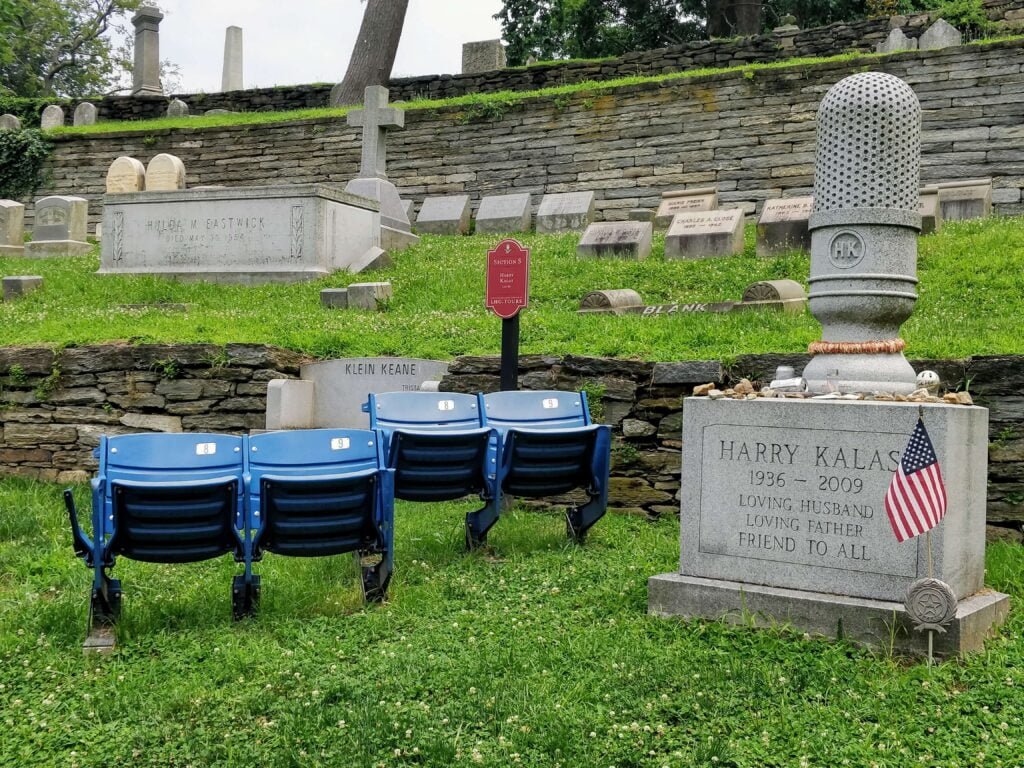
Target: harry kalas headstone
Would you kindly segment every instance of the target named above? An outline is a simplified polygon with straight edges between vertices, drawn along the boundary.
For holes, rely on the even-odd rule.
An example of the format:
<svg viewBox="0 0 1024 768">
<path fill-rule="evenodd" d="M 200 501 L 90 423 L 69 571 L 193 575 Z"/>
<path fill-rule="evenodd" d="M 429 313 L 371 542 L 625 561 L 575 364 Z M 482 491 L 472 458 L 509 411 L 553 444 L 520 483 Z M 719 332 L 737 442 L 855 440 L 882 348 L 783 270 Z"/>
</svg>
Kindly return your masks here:
<svg viewBox="0 0 1024 768">
<path fill-rule="evenodd" d="M 650 578 L 650 613 L 789 626 L 799 632 L 836 636 L 899 653 L 924 654 L 928 644 L 903 605 L 907 589 L 918 579 L 931 575 L 949 585 L 959 603 L 953 624 L 935 638 L 938 655 L 956 655 L 980 649 L 991 630 L 1006 618 L 1008 597 L 984 588 L 988 411 L 974 406 L 870 400 L 761 398 L 740 401 L 694 397 L 684 402 L 680 571 Z M 813 360 L 803 374 L 814 391 L 860 393 L 904 391 L 913 372 L 903 359 L 896 335 L 915 298 L 921 111 L 911 87 L 889 74 L 870 72 L 847 77 L 828 92 L 819 111 L 812 236 L 810 305 L 828 341 L 812 345 Z M 898 542 L 884 508 L 885 495 L 919 418 L 924 422 L 940 462 L 948 500 L 946 518 L 927 536 Z"/>
<path fill-rule="evenodd" d="M 362 150 L 360 176 L 347 184 L 345 190 L 350 193 L 375 200 L 379 203 L 381 228 L 380 239 L 382 248 L 387 251 L 401 250 L 417 243 L 419 238 L 412 234 L 409 220 L 397 190 L 386 174 L 386 137 L 388 128 L 404 128 L 405 116 L 402 110 L 388 106 L 388 89 L 382 86 L 368 86 L 364 93 L 364 109 L 350 111 L 347 116 L 348 125 L 362 128 Z"/>
</svg>

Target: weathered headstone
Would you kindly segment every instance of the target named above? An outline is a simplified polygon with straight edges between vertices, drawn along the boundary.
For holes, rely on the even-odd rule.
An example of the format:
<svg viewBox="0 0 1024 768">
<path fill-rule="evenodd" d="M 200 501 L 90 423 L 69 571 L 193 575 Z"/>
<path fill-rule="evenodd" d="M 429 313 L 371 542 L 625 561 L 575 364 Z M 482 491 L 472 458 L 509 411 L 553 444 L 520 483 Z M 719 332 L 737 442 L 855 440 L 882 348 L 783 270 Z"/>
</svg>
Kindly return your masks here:
<svg viewBox="0 0 1024 768">
<path fill-rule="evenodd" d="M 148 6 L 140 6 L 131 20 L 135 29 L 133 79 L 132 95 L 157 96 L 164 94 L 160 79 L 159 25 L 164 16 L 158 9 Z"/>
<path fill-rule="evenodd" d="M 676 214 L 666 236 L 665 245 L 665 257 L 675 259 L 693 259 L 731 255 L 742 252 L 744 245 L 744 213 L 739 209 L 710 211 L 701 213 L 684 213 Z"/>
<path fill-rule="evenodd" d="M 424 200 L 416 221 L 416 229 L 419 233 L 452 235 L 461 234 L 468 234 L 470 228 L 471 212 L 469 195 L 455 195 L 457 196 L 428 197 Z"/>
<path fill-rule="evenodd" d="M 979 649 L 992 628 L 1005 620 L 1009 599 L 984 587 L 985 516 L 987 456 L 987 411 L 978 407 L 904 402 L 760 398 L 748 400 L 689 398 L 683 411 L 680 569 L 649 580 L 650 613 L 770 624 L 783 620 L 797 631 L 845 638 L 899 652 L 922 653 L 930 641 L 915 630 L 903 601 L 910 585 L 927 574 L 947 583 L 959 601 L 953 626 L 935 637 L 937 653 L 948 656 Z M 913 303 L 912 284 L 916 245 L 921 110 L 910 86 L 889 75 L 873 72 L 847 77 L 828 92 L 819 110 L 812 235 L 811 302 L 828 342 L 812 345 L 812 362 L 803 373 L 811 392 L 819 391 L 822 362 L 832 386 L 841 392 L 904 391 L 904 361 L 894 341 Z M 924 421 L 942 468 L 949 512 L 929 536 L 898 542 L 883 505 L 888 490 L 919 419 Z"/>
<path fill-rule="evenodd" d="M 80 102 L 77 106 L 73 114 L 73 126 L 85 126 L 94 125 L 97 120 L 97 110 L 96 106 L 89 102 Z"/>
<path fill-rule="evenodd" d="M 369 282 L 367 283 L 356 283 L 348 285 L 348 304 L 349 308 L 377 311 L 381 309 L 384 304 L 392 298 L 393 290 L 390 282 Z"/>
<path fill-rule="evenodd" d="M 32 241 L 25 245 L 25 256 L 32 258 L 41 258 L 84 255 L 91 251 L 92 247 L 87 241 L 87 229 L 88 201 L 82 198 L 67 196 L 50 196 L 36 202 Z"/>
<path fill-rule="evenodd" d="M 43 111 L 41 117 L 41 124 L 40 126 L 42 130 L 48 130 L 64 126 L 65 116 L 64 111 L 59 105 L 48 105 Z"/>
<path fill-rule="evenodd" d="M 462 74 L 468 74 L 486 72 L 505 68 L 507 62 L 505 48 L 500 39 L 464 43 L 462 51 Z"/>
<path fill-rule="evenodd" d="M 347 192 L 377 201 L 380 212 L 380 246 L 385 250 L 391 252 L 402 250 L 418 242 L 419 238 L 412 234 L 410 222 L 396 188 L 386 177 L 386 136 L 388 128 L 404 128 L 404 111 L 388 106 L 388 90 L 381 86 L 369 86 L 364 91 L 364 108 L 347 112 L 348 125 L 362 128 L 362 143 L 360 176 L 346 184 Z"/>
<path fill-rule="evenodd" d="M 226 28 L 222 77 L 222 92 L 241 90 L 244 88 L 243 79 L 243 29 L 237 26 L 230 26 Z"/>
<path fill-rule="evenodd" d="M 180 99 L 174 98 L 169 102 L 167 109 L 166 116 L 172 118 L 185 117 L 189 115 L 190 111 L 188 104 Z"/>
<path fill-rule="evenodd" d="M 930 185 L 920 189 L 920 197 L 919 212 L 921 216 L 921 234 L 925 235 L 940 231 L 942 226 L 942 215 L 939 203 L 939 185 Z"/>
<path fill-rule="evenodd" d="M 962 34 L 957 28 L 940 18 L 929 27 L 921 36 L 919 40 L 919 50 L 931 50 L 962 45 Z"/>
<path fill-rule="evenodd" d="M 891 53 L 908 50 L 915 50 L 918 46 L 918 42 L 916 39 L 908 38 L 900 27 L 896 27 L 891 30 L 886 40 L 877 44 L 876 49 L 877 53 Z"/>
<path fill-rule="evenodd" d="M 649 256 L 652 248 L 653 224 L 649 222 L 619 221 L 593 223 L 589 225 L 577 247 L 577 256 L 582 257 L 614 257 L 641 260 Z"/>
<path fill-rule="evenodd" d="M 11 256 L 18 257 L 24 254 L 24 216 L 25 208 L 23 204 L 10 200 L 0 200 L 0 256 Z"/>
<path fill-rule="evenodd" d="M 938 199 L 943 222 L 986 218 L 992 215 L 992 179 L 978 179 L 944 183 L 938 185 Z"/>
<path fill-rule="evenodd" d="M 536 216 L 536 230 L 541 233 L 554 233 L 583 230 L 593 221 L 595 209 L 595 194 L 591 191 L 544 195 Z"/>
<path fill-rule="evenodd" d="M 122 156 L 115 159 L 109 167 L 106 178 L 106 194 L 125 194 L 146 191 L 146 167 L 134 157 Z"/>
<path fill-rule="evenodd" d="M 2 280 L 2 294 L 4 302 L 10 302 L 27 295 L 43 286 L 43 277 L 39 276 L 5 276 Z"/>
<path fill-rule="evenodd" d="M 770 256 L 796 250 L 810 251 L 810 236 L 808 228 L 809 217 L 813 208 L 813 196 L 793 198 L 768 200 L 765 204 L 757 225 L 756 251 L 758 256 Z"/>
<path fill-rule="evenodd" d="M 178 156 L 162 153 L 152 158 L 147 166 L 145 187 L 146 191 L 178 191 L 186 188 L 186 172 L 184 164 Z"/>
<path fill-rule="evenodd" d="M 528 193 L 494 196 L 487 196 L 482 199 L 476 217 L 476 234 L 504 234 L 530 231 L 532 223 L 531 200 Z"/>
<path fill-rule="evenodd" d="M 341 270 L 348 270 L 379 245 L 379 217 L 375 202 L 346 193 L 334 185 L 291 185 L 149 192 L 105 196 L 103 215 L 104 233 L 100 274 L 157 274 L 184 280 L 252 284 L 317 279 Z"/>
<path fill-rule="evenodd" d="M 320 290 L 320 300 L 323 307 L 330 309 L 347 309 L 349 305 L 348 300 L 348 288 L 328 288 Z"/>
<path fill-rule="evenodd" d="M 660 229 L 664 229 L 670 226 L 675 215 L 681 213 L 691 213 L 712 211 L 718 209 L 718 195 L 717 188 L 709 187 L 686 190 L 675 190 L 663 193 L 661 202 L 655 216 L 655 226 Z"/>
<path fill-rule="evenodd" d="M 0 115 L 0 130 L 20 131 L 22 127 L 20 119 L 16 116 L 11 114 Z"/>
<path fill-rule="evenodd" d="M 368 394 L 399 391 L 418 391 L 424 381 L 438 381 L 447 373 L 448 363 L 431 360 L 383 357 L 333 360 L 301 366 L 301 380 L 274 380 L 269 383 L 266 427 L 270 430 L 285 428 L 299 429 L 318 428 L 368 428 L 369 419 L 360 406 L 368 400 Z"/>
</svg>

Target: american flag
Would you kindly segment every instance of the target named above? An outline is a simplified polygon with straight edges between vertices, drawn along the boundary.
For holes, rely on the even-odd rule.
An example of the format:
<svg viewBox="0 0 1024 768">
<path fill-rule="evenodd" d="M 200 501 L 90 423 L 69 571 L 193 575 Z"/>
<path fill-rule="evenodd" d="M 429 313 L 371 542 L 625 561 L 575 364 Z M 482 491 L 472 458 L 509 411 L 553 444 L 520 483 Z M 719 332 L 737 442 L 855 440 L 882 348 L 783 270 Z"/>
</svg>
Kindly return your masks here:
<svg viewBox="0 0 1024 768">
<path fill-rule="evenodd" d="M 885 496 L 885 508 L 897 540 L 902 542 L 934 528 L 942 519 L 946 511 L 947 497 L 938 460 L 922 420 L 919 419 Z"/>
</svg>

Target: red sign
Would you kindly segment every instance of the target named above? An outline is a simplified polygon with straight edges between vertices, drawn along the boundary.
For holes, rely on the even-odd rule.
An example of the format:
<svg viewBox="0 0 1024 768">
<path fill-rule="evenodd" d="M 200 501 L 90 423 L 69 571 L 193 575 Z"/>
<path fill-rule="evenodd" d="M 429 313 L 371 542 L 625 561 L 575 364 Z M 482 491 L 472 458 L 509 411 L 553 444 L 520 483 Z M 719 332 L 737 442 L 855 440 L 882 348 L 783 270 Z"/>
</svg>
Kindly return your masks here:
<svg viewBox="0 0 1024 768">
<path fill-rule="evenodd" d="M 509 319 L 517 315 L 520 310 L 528 305 L 529 268 L 530 252 L 516 240 L 508 239 L 498 244 L 495 249 L 487 253 L 486 299 L 485 306 L 493 311 L 498 317 Z"/>
</svg>

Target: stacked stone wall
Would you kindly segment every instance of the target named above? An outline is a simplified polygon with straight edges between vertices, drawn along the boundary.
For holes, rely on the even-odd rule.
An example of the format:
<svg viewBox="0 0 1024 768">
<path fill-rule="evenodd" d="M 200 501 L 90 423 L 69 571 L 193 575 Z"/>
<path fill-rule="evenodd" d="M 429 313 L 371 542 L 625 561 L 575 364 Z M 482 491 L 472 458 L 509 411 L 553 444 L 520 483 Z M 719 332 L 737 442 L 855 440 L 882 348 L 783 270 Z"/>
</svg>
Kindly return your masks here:
<svg viewBox="0 0 1024 768">
<path fill-rule="evenodd" d="M 903 78 L 916 90 L 923 108 L 922 182 L 993 176 L 995 210 L 1006 215 L 1023 212 L 1021 192 L 1024 182 L 1024 48 L 1018 40 L 982 45 L 761 71 L 747 75 L 737 72 L 587 91 L 556 99 L 536 97 L 503 106 L 407 111 L 405 129 L 389 134 L 387 171 L 403 196 L 419 203 L 428 195 L 469 194 L 475 208 L 482 195 L 531 192 L 535 208 L 544 193 L 594 190 L 599 219 L 624 219 L 631 208 L 656 206 L 663 191 L 683 187 L 717 185 L 723 206 L 757 211 L 766 198 L 811 193 L 817 107 L 828 87 L 851 73 L 875 68 Z M 73 194 L 89 198 L 92 223 L 99 221 L 107 167 L 119 155 L 132 155 L 145 162 L 163 151 L 181 156 L 187 168 L 189 185 L 245 186 L 321 182 L 344 183 L 358 175 L 360 135 L 343 120 L 323 118 L 262 125 L 60 136 L 45 172 L 49 181 L 36 195 Z"/>
</svg>

